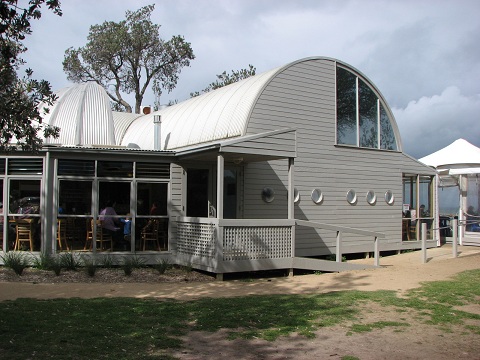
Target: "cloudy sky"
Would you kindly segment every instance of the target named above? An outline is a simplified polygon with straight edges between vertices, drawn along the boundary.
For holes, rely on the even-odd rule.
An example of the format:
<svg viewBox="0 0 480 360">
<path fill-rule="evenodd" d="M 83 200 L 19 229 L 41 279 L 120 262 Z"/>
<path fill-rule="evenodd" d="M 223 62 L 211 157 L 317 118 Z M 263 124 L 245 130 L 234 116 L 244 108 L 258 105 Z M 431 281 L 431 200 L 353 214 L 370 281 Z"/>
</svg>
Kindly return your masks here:
<svg viewBox="0 0 480 360">
<path fill-rule="evenodd" d="M 337 58 L 357 68 L 377 85 L 392 109 L 400 129 L 405 152 L 418 159 L 462 138 L 480 147 L 480 0 L 219 0 L 135 0 L 62 0 L 63 17 L 57 17 L 44 10 L 42 18 L 33 22 L 33 34 L 27 38 L 28 52 L 23 57 L 34 71 L 35 78 L 49 80 L 55 90 L 70 85 L 61 66 L 66 48 L 84 46 L 91 25 L 124 19 L 126 10 L 135 10 L 144 5 L 157 3 L 151 20 L 161 25 L 161 38 L 168 39 L 174 35 L 183 35 L 192 46 L 196 59 L 182 72 L 176 90 L 162 95 L 161 102 L 187 99 L 190 92 L 201 89 L 214 80 L 216 74 L 254 65 L 259 73 L 305 57 L 322 56 Z M 152 93 L 145 99 L 145 105 L 153 104 L 154 99 Z"/>
</svg>

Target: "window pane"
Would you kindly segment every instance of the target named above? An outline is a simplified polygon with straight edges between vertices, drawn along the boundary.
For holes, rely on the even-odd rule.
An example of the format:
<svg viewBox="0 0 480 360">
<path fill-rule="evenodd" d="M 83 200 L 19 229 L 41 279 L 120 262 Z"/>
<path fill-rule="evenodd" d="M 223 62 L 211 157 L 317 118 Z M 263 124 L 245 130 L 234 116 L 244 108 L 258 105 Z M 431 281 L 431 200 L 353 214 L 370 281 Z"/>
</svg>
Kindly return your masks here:
<svg viewBox="0 0 480 360">
<path fill-rule="evenodd" d="M 167 207 L 168 183 L 138 183 L 137 190 L 137 215 L 142 216 L 153 216 L 157 215 L 162 216 L 167 216 Z"/>
<path fill-rule="evenodd" d="M 1 158 L 0 161 L 0 174 L 3 174 L 1 175 L 5 174 L 5 163 L 6 159 L 5 158 Z"/>
<path fill-rule="evenodd" d="M 380 135 L 380 148 L 390 150 L 397 150 L 396 141 L 392 125 L 391 126 L 391 121 L 382 105 L 380 105 L 380 124 L 381 128 Z"/>
<path fill-rule="evenodd" d="M 40 180 L 11 180 L 10 183 L 9 206 L 10 214 L 39 214 L 40 202 Z M 24 218 L 25 216 L 19 216 Z"/>
<path fill-rule="evenodd" d="M 377 98 L 374 93 L 363 81 L 359 80 L 359 116 L 360 138 L 360 147 L 378 148 L 378 131 L 377 108 Z"/>
<path fill-rule="evenodd" d="M 58 164 L 58 175 L 83 176 L 95 176 L 95 162 L 92 160 L 71 160 L 59 159 Z"/>
<path fill-rule="evenodd" d="M 357 145 L 357 131 L 356 108 L 356 76 L 348 71 L 337 67 L 337 143 L 340 144 Z"/>
<path fill-rule="evenodd" d="M 98 161 L 98 166 L 97 171 L 98 177 L 133 177 L 133 162 L 127 162 L 105 161 Z"/>
<path fill-rule="evenodd" d="M 78 214 L 91 214 L 92 183 L 88 181 L 69 181 L 63 180 L 60 181 L 59 200 L 59 208 L 58 210 L 59 214 L 69 215 Z"/>
<path fill-rule="evenodd" d="M 467 222 L 466 225 L 466 231 L 480 232 L 480 220 L 479 216 L 480 202 L 480 185 L 476 177 L 468 177 L 467 191 L 466 204 L 467 202 L 466 217 Z"/>
<path fill-rule="evenodd" d="M 117 215 L 122 215 L 124 216 L 130 213 L 130 182 L 105 182 L 99 182 L 99 199 L 100 211 L 106 207 L 109 206 L 113 207 Z"/>
</svg>

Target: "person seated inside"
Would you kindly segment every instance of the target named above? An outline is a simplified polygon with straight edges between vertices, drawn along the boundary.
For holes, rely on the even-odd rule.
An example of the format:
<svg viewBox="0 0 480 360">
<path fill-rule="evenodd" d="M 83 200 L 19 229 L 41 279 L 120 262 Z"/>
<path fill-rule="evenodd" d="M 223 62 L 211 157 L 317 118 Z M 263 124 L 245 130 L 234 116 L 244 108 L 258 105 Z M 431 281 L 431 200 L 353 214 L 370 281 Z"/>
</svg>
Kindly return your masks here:
<svg viewBox="0 0 480 360">
<path fill-rule="evenodd" d="M 121 229 L 117 214 L 114 208 L 116 204 L 111 201 L 107 201 L 105 208 L 101 210 L 99 218 L 102 222 L 102 227 L 105 233 L 112 236 L 113 241 L 118 241 L 122 239 Z"/>
</svg>

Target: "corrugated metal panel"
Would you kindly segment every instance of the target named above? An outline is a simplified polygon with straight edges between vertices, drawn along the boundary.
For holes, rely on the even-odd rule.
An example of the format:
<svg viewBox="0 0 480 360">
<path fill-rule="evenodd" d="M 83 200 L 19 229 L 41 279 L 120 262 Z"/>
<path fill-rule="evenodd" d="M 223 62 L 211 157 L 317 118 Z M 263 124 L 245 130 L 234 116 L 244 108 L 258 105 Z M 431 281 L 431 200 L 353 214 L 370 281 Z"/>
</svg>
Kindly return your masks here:
<svg viewBox="0 0 480 360">
<path fill-rule="evenodd" d="M 44 121 L 46 123 L 60 128 L 60 135 L 58 139 L 46 139 L 45 144 L 89 145 L 93 144 L 106 145 L 116 145 L 113 118 L 108 96 L 103 88 L 99 85 L 93 82 L 87 82 L 63 89 L 57 92 L 58 100 L 51 110 L 51 113 L 45 116 Z"/>
<path fill-rule="evenodd" d="M 116 145 L 120 145 L 124 136 L 126 131 L 131 124 L 134 120 L 141 116 L 141 114 L 128 113 L 120 112 L 113 112 L 113 120 L 115 133 Z"/>
<path fill-rule="evenodd" d="M 139 118 L 130 125 L 120 145 L 136 144 L 143 149 L 153 149 L 154 143 L 152 134 L 156 131 L 153 123 L 154 115 L 161 115 L 161 139 L 162 149 L 175 149 L 191 145 L 244 135 L 248 117 L 256 99 L 266 83 L 272 79 L 278 68 L 249 78 L 236 83 L 188 100 L 178 104 Z"/>
</svg>

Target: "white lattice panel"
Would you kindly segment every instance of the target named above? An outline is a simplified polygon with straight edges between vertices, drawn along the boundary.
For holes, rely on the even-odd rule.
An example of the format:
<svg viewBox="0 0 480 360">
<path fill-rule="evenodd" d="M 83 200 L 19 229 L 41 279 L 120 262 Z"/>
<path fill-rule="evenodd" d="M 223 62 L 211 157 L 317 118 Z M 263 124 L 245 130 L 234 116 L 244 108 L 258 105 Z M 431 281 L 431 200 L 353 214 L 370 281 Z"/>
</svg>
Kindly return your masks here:
<svg viewBox="0 0 480 360">
<path fill-rule="evenodd" d="M 188 255 L 197 256 L 207 258 L 214 258 L 216 253 L 215 244 L 215 224 L 208 224 L 184 222 L 177 222 L 177 252 Z"/>
<path fill-rule="evenodd" d="M 292 228 L 287 226 L 271 226 L 273 227 L 265 226 L 256 227 L 252 226 L 244 226 L 240 227 L 224 227 L 223 248 L 223 261 L 236 260 L 276 259 L 291 257 Z"/>
</svg>

